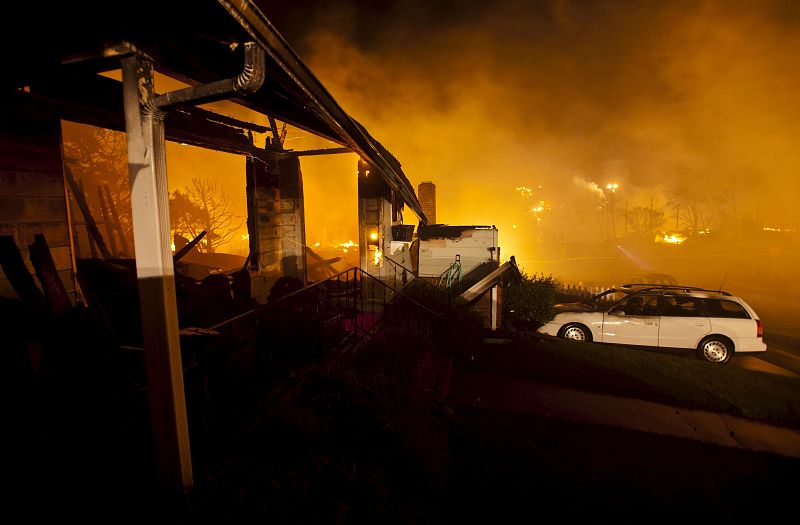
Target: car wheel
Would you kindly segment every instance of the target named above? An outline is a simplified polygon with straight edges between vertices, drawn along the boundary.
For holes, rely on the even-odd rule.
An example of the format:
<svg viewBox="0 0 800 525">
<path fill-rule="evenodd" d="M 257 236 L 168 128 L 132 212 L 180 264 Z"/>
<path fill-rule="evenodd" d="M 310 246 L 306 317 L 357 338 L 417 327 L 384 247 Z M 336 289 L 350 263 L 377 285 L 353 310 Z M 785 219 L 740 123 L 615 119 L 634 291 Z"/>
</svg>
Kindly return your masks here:
<svg viewBox="0 0 800 525">
<path fill-rule="evenodd" d="M 701 341 L 696 354 L 698 359 L 717 364 L 725 364 L 729 362 L 734 352 L 733 344 L 728 338 L 720 336 L 711 336 Z"/>
<path fill-rule="evenodd" d="M 579 341 L 592 341 L 591 331 L 584 325 L 575 323 L 573 324 L 569 324 L 564 327 L 561 332 L 561 338 L 568 339 Z"/>
</svg>

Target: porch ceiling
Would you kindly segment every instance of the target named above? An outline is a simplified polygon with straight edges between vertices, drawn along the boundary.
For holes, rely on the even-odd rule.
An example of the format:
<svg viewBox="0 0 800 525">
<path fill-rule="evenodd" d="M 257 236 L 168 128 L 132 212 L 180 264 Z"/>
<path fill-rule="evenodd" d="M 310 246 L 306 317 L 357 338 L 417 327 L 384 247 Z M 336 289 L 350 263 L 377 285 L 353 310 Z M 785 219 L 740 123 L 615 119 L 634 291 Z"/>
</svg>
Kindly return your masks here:
<svg viewBox="0 0 800 525">
<path fill-rule="evenodd" d="M 282 37 L 252 0 L 172 0 L 168 1 L 141 0 L 121 5 L 122 11 L 111 12 L 108 2 L 53 3 L 46 5 L 34 2 L 15 3 L 6 13 L 16 30 L 5 32 L 0 50 L 5 66 L 1 88 L 6 93 L 27 84 L 34 95 L 40 85 L 40 93 L 57 102 L 61 91 L 66 96 L 85 85 L 87 91 L 97 84 L 89 80 L 96 72 L 118 67 L 117 62 L 101 58 L 108 47 L 127 41 L 152 58 L 157 70 L 192 85 L 209 82 L 238 75 L 241 71 L 243 42 L 255 41 L 266 50 L 266 80 L 258 92 L 235 101 L 257 112 L 271 116 L 349 148 L 371 164 L 426 225 L 427 219 L 412 187 L 395 158 L 356 121 L 346 113 Z M 108 111 L 107 96 L 93 97 L 88 92 L 79 106 L 95 118 L 98 110 Z M 78 84 L 64 89 L 53 89 L 55 83 L 66 78 L 77 79 Z M 88 107 L 95 98 L 101 107 Z M 71 110 L 75 112 L 74 101 L 70 100 Z M 83 73 L 86 83 L 79 81 Z"/>
</svg>

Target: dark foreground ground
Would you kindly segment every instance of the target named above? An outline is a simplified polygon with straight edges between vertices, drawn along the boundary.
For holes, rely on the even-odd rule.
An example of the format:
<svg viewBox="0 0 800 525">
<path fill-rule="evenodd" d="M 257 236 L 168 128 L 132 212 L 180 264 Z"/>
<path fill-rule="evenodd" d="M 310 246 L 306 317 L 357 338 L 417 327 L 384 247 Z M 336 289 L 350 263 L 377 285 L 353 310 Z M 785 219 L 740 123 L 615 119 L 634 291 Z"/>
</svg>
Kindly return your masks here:
<svg viewBox="0 0 800 525">
<path fill-rule="evenodd" d="M 671 521 L 677 519 L 745 520 L 775 518 L 794 515 L 800 461 L 772 454 L 746 451 L 664 436 L 524 414 L 450 405 L 439 373 L 447 359 L 420 341 L 400 359 L 391 347 L 313 371 L 305 385 L 275 402 L 237 411 L 235 399 L 213 410 L 193 410 L 192 424 L 195 488 L 182 508 L 165 507 L 148 491 L 147 451 L 136 445 L 148 441 L 134 414 L 107 426 L 102 411 L 135 403 L 138 398 L 107 398 L 100 402 L 88 391 L 78 397 L 58 394 L 68 391 L 68 384 L 53 392 L 47 424 L 23 417 L 38 433 L 10 432 L 30 438 L 6 454 L 5 512 L 28 523 L 46 519 L 114 522 L 168 521 L 190 523 L 463 523 L 503 523 L 561 519 Z M 525 375 L 534 380 L 661 401 L 671 396 L 623 374 L 608 372 L 601 377 L 592 368 L 581 378 L 582 363 L 558 362 L 556 367 L 542 350 L 549 342 L 538 340 L 505 347 L 479 348 L 477 352 L 456 354 L 447 384 L 456 389 L 462 373 L 483 367 L 500 377 Z M 480 353 L 492 351 L 492 359 L 483 359 Z M 496 363 L 516 363 L 508 368 Z"/>
</svg>

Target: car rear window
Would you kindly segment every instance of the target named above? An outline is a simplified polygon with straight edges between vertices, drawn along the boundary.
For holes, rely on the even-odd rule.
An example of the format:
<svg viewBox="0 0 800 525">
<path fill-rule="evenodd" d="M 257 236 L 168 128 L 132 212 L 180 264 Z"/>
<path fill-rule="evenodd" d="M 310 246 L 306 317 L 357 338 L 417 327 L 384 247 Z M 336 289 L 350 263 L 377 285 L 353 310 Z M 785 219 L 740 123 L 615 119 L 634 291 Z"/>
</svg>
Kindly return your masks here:
<svg viewBox="0 0 800 525">
<path fill-rule="evenodd" d="M 710 317 L 732 318 L 749 319 L 750 316 L 743 306 L 733 301 L 717 299 L 704 299 L 708 313 Z"/>
</svg>

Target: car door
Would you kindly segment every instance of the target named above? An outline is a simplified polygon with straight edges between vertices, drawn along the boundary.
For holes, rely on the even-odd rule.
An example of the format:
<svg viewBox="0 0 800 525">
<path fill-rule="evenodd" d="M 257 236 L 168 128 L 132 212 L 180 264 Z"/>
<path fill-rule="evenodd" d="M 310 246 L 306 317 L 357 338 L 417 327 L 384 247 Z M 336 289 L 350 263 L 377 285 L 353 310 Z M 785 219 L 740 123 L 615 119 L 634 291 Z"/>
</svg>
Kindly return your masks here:
<svg viewBox="0 0 800 525">
<path fill-rule="evenodd" d="M 602 342 L 607 343 L 643 346 L 658 346 L 659 324 L 658 310 L 659 306 L 659 296 L 652 295 L 633 294 L 621 300 L 604 315 L 602 332 L 603 336 Z"/>
<path fill-rule="evenodd" d="M 702 337 L 710 333 L 711 327 L 703 300 L 695 297 L 678 295 L 664 296 L 664 302 L 661 313 L 659 336 L 659 346 L 667 348 L 695 348 Z"/>
</svg>

